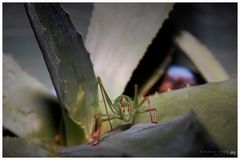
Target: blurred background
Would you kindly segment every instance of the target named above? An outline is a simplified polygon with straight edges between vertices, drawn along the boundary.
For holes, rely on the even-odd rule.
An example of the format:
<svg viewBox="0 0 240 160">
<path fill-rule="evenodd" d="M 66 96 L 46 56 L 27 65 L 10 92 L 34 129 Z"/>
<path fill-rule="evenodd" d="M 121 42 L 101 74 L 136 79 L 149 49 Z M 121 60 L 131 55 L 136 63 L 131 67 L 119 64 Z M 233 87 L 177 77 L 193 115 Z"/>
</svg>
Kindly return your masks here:
<svg viewBox="0 0 240 160">
<path fill-rule="evenodd" d="M 202 42 L 212 51 L 231 77 L 237 77 L 237 3 L 212 3 L 214 4 L 208 3 L 203 4 L 201 3 L 179 3 L 174 6 L 173 12 L 171 12 L 169 20 L 181 30 L 187 30 L 195 36 Z M 50 90 L 53 87 L 43 57 L 32 30 L 22 3 L 3 3 L 3 53 L 11 54 L 25 70 L 47 86 Z M 82 33 L 83 39 L 85 39 L 90 21 L 93 4 L 89 3 L 71 3 L 65 4 L 61 4 L 68 12 L 77 30 Z"/>
</svg>

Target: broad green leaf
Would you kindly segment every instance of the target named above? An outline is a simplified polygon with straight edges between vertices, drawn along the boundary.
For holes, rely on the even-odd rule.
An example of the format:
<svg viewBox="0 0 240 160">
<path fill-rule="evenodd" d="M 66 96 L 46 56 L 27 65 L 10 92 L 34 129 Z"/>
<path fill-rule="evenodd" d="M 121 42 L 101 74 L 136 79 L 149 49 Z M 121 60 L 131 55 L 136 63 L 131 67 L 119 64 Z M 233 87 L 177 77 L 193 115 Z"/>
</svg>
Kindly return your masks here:
<svg viewBox="0 0 240 160">
<path fill-rule="evenodd" d="M 92 157 L 99 156 L 108 156 L 112 157 L 115 156 L 120 157 L 124 156 L 143 157 L 158 157 L 162 156 L 166 157 L 187 156 L 220 156 L 218 147 L 205 130 L 199 122 L 193 113 L 190 113 L 170 121 L 157 124 L 137 124 L 126 130 L 123 126 L 110 133 L 105 135 L 101 140 L 99 144 L 95 146 L 83 145 L 65 148 L 61 149 L 61 155 L 64 156 L 71 156 L 69 157 L 80 156 Z"/>
<path fill-rule="evenodd" d="M 229 77 L 227 73 L 220 63 L 218 61 L 207 47 L 201 43 L 198 39 L 188 32 L 186 31 L 181 31 L 175 38 L 174 40 L 176 44 L 190 59 L 195 65 L 196 67 L 208 83 L 209 82 L 215 82 L 229 79 Z"/>
<path fill-rule="evenodd" d="M 44 3 L 45 4 L 34 3 L 32 4 L 26 4 L 26 10 L 38 43 L 41 49 L 46 63 L 60 102 L 68 112 L 69 116 L 79 127 L 79 133 L 83 127 L 86 135 L 88 137 L 92 128 L 94 114 L 97 109 L 97 103 L 98 99 L 97 88 L 97 84 L 95 76 L 88 52 L 87 51 L 84 46 L 81 35 L 77 32 L 70 20 L 69 16 L 60 5 L 54 3 L 50 4 Z M 75 139 L 76 145 L 79 140 Z"/>
<path fill-rule="evenodd" d="M 91 59 L 94 65 L 95 74 L 101 77 L 110 97 L 114 98 L 122 94 L 123 91 L 131 77 L 133 72 L 144 55 L 144 54 L 164 22 L 173 6 L 173 3 L 159 3 L 155 4 L 135 3 L 119 3 L 107 4 L 95 3 L 92 16 L 85 43 L 88 50 L 91 54 Z"/>
<path fill-rule="evenodd" d="M 3 157 L 39 157 L 56 156 L 57 154 L 57 148 L 53 149 L 55 147 L 51 147 L 51 149 L 49 149 L 50 145 L 48 143 L 48 146 L 41 144 L 37 142 L 30 142 L 29 140 L 17 137 L 4 137 L 3 140 Z"/>
<path fill-rule="evenodd" d="M 58 130 L 61 113 L 60 107 L 57 101 L 56 97 L 52 96 L 49 90 L 38 81 L 29 75 L 16 63 L 12 57 L 3 54 L 3 125 L 17 136 L 31 139 L 35 138 L 39 138 L 43 141 L 54 141 L 54 136 Z"/>
<path fill-rule="evenodd" d="M 216 83 L 210 83 L 203 85 L 181 89 L 161 94 L 156 94 L 150 98 L 151 106 L 157 108 L 157 117 L 159 122 L 168 121 L 189 111 L 194 111 L 201 122 L 221 148 L 222 150 L 231 151 L 237 151 L 237 83 L 236 79 L 231 79 L 233 80 L 229 80 Z M 138 116 L 136 121 L 139 123 L 144 122 L 148 122 L 150 118 L 149 113 L 145 113 Z"/>
</svg>

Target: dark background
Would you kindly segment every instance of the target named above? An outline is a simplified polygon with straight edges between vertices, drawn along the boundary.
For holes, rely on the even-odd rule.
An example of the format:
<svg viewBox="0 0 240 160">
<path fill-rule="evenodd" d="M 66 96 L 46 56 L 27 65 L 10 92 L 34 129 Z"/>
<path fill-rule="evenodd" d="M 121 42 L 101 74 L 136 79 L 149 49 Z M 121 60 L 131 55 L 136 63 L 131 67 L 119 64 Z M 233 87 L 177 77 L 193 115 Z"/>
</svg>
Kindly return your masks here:
<svg viewBox="0 0 240 160">
<path fill-rule="evenodd" d="M 212 4 L 208 3 L 205 4 L 197 3 L 192 4 L 188 3 L 186 4 L 176 4 L 170 18 L 173 23 L 180 29 L 189 31 L 203 42 L 214 54 L 227 71 L 229 75 L 234 77 L 237 76 L 237 3 L 221 3 L 223 4 L 215 3 Z M 26 14 L 23 4 L 19 3 L 3 3 L 3 53 L 12 54 L 15 58 L 26 71 L 35 77 L 41 82 L 45 84 L 48 88 L 52 88 L 52 84 L 44 61 Z M 70 14 L 73 22 L 78 31 L 82 33 L 84 39 L 85 39 L 93 7 L 93 4 L 87 3 L 71 3 L 62 5 Z"/>
</svg>

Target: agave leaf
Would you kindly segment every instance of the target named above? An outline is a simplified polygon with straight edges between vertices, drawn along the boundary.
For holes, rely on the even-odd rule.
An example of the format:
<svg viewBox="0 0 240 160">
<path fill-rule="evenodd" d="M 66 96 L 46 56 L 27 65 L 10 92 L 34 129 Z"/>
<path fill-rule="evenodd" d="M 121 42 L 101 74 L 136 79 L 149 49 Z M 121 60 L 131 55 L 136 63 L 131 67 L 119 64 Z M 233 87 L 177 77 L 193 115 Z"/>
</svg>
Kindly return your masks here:
<svg viewBox="0 0 240 160">
<path fill-rule="evenodd" d="M 190 113 L 170 121 L 157 124 L 137 124 L 126 130 L 123 129 L 125 126 L 110 133 L 106 135 L 102 139 L 100 143 L 96 146 L 83 145 L 65 148 L 61 149 L 61 155 L 64 156 L 107 156 L 126 156 L 145 157 L 168 156 L 217 156 L 217 153 L 219 150 L 217 146 L 199 122 L 193 113 Z"/>
<path fill-rule="evenodd" d="M 4 137 L 3 140 L 3 156 L 6 157 L 40 157 L 55 156 L 57 155 L 56 148 L 54 149 L 56 150 L 52 149 L 55 147 L 50 147 L 52 148 L 50 149 L 43 145 L 36 142 L 29 141 L 29 140 L 17 137 Z"/>
<path fill-rule="evenodd" d="M 229 77 L 227 73 L 220 63 L 218 61 L 207 47 L 202 44 L 198 39 L 188 32 L 186 31 L 181 31 L 174 39 L 176 44 L 190 59 L 195 65 L 196 67 L 205 79 L 206 81 L 211 82 L 215 82 L 229 79 Z"/>
<path fill-rule="evenodd" d="M 28 15 L 30 21 L 37 40 L 42 52 L 59 99 L 61 105 L 67 109 L 69 116 L 79 127 L 79 132 L 81 132 L 82 127 L 88 137 L 93 123 L 93 116 L 97 109 L 96 101 L 98 101 L 97 84 L 88 52 L 87 51 L 84 46 L 81 35 L 75 29 L 68 15 L 59 4 L 48 4 L 46 3 L 42 4 L 35 3 L 31 4 L 26 4 L 26 8 Z"/>
<path fill-rule="evenodd" d="M 158 112 L 157 115 L 158 121 L 162 122 L 170 120 L 185 113 L 190 111 L 194 111 L 201 122 L 221 148 L 222 150 L 231 151 L 237 151 L 237 83 L 236 79 L 231 79 L 233 80 L 229 80 L 216 83 L 209 83 L 204 85 L 193 87 L 186 88 L 165 93 L 161 94 L 156 94 L 150 98 L 151 103 L 152 107 L 156 107 Z M 139 114 L 136 121 L 139 123 L 149 121 L 149 114 Z"/>
<path fill-rule="evenodd" d="M 94 5 L 92 16 L 85 43 L 88 50 L 91 54 L 91 59 L 94 65 L 94 72 L 101 77 L 106 88 L 110 96 L 114 98 L 122 94 L 123 91 L 131 77 L 134 70 L 143 56 L 147 49 L 147 48 L 161 27 L 165 19 L 167 18 L 170 11 L 174 3 L 143 4 L 131 3 L 126 4 L 122 3 L 110 4 L 102 4 L 98 3 Z"/>
<path fill-rule="evenodd" d="M 16 135 L 20 137 L 26 137 L 31 139 L 36 138 L 40 138 L 47 141 L 53 141 L 54 136 L 58 129 L 60 116 L 61 113 L 59 104 L 57 103 L 57 99 L 51 95 L 49 90 L 39 82 L 24 71 L 21 68 L 14 60 L 12 57 L 3 54 L 3 125 L 12 132 Z"/>
</svg>

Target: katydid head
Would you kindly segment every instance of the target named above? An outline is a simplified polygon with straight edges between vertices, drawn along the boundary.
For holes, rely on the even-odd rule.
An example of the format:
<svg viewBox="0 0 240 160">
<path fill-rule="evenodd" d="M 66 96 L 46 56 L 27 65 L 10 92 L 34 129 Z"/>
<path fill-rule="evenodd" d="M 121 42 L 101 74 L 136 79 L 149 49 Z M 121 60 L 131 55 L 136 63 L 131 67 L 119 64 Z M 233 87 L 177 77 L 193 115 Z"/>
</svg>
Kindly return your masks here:
<svg viewBox="0 0 240 160">
<path fill-rule="evenodd" d="M 129 96 L 124 95 L 120 95 L 122 96 L 117 97 L 115 101 L 114 102 L 114 107 L 118 112 L 118 113 L 122 120 L 126 121 L 128 122 L 132 120 L 133 114 L 133 106 L 134 104 L 132 100 Z"/>
</svg>

